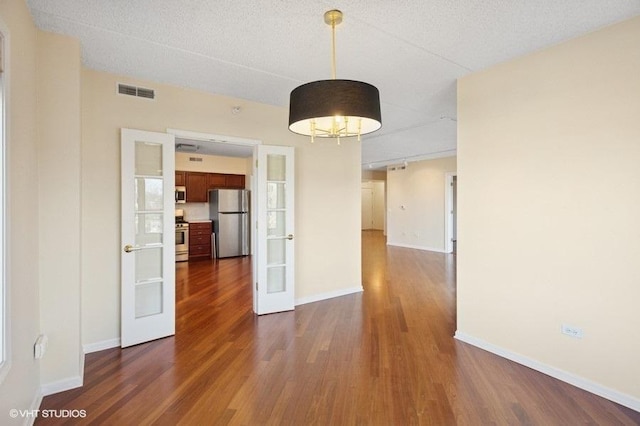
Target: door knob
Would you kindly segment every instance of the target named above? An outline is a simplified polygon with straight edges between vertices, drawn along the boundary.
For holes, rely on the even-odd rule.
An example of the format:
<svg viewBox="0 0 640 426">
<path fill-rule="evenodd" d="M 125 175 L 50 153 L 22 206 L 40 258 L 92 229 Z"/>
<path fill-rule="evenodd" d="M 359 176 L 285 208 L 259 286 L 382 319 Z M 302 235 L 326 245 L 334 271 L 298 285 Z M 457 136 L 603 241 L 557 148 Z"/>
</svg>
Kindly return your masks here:
<svg viewBox="0 0 640 426">
<path fill-rule="evenodd" d="M 293 240 L 294 237 L 293 234 L 288 234 L 287 239 L 289 240 Z"/>
<path fill-rule="evenodd" d="M 129 253 L 133 251 L 140 250 L 140 248 L 132 246 L 133 245 L 127 244 L 124 248 L 124 252 Z"/>
</svg>

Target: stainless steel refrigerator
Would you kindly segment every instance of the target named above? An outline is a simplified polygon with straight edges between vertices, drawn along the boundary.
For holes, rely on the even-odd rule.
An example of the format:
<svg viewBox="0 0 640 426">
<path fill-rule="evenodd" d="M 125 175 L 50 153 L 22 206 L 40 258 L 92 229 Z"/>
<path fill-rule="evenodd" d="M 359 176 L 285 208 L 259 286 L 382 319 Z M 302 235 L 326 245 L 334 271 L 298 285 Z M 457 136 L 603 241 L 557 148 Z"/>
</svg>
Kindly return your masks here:
<svg viewBox="0 0 640 426">
<path fill-rule="evenodd" d="M 209 190 L 210 218 L 213 222 L 213 230 L 215 237 L 215 245 L 216 257 L 221 258 L 250 255 L 250 239 L 249 232 L 250 228 L 249 217 L 249 190 L 222 189 Z"/>
</svg>

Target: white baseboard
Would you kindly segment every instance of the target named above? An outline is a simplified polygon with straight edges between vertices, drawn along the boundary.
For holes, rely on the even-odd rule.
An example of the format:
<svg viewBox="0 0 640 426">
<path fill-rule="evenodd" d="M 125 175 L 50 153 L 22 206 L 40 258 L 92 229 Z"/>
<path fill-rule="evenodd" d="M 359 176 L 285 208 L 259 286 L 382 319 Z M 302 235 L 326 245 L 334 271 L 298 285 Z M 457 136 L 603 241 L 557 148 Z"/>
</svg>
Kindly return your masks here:
<svg viewBox="0 0 640 426">
<path fill-rule="evenodd" d="M 513 352 L 472 336 L 456 331 L 455 336 L 456 339 L 472 345 L 535 370 L 584 390 L 612 401 L 629 408 L 640 412 L 640 400 L 630 395 L 619 392 L 596 383 L 582 377 L 551 366 Z"/>
<path fill-rule="evenodd" d="M 120 347 L 121 343 L 120 337 L 112 339 L 91 343 L 87 344 L 83 344 L 83 350 L 85 354 L 96 352 L 103 350 L 110 349 L 116 347 Z"/>
<path fill-rule="evenodd" d="M 312 296 L 300 298 L 295 300 L 294 303 L 295 306 L 302 305 L 315 302 L 356 293 L 363 292 L 363 288 L 364 287 L 360 286 L 353 287 L 344 289 L 331 292 L 324 293 Z"/>
<path fill-rule="evenodd" d="M 85 357 L 84 348 L 81 353 L 79 355 L 80 365 L 79 372 L 81 377 L 85 377 L 84 376 Z"/>
<path fill-rule="evenodd" d="M 83 380 L 81 376 L 77 376 L 68 378 L 54 382 L 41 385 L 41 392 L 43 396 L 46 396 L 57 393 L 80 387 L 83 385 Z"/>
<path fill-rule="evenodd" d="M 34 412 L 39 409 L 42 402 L 43 396 L 42 392 L 39 389 L 34 396 L 34 397 L 29 407 L 29 412 Z M 28 426 L 32 426 L 35 422 L 36 416 L 27 416 L 25 419 L 24 425 Z"/>
<path fill-rule="evenodd" d="M 40 392 L 42 396 L 46 396 L 76 388 L 83 386 L 84 365 L 85 361 L 85 355 L 83 351 L 78 354 L 79 358 L 79 375 L 70 377 L 57 381 L 49 383 L 42 384 L 40 388 Z"/>
<path fill-rule="evenodd" d="M 390 241 L 388 241 L 387 244 L 389 246 L 394 246 L 413 249 L 428 251 L 431 251 L 441 253 L 447 253 L 445 249 L 424 246 L 414 245 L 401 243 Z"/>
</svg>

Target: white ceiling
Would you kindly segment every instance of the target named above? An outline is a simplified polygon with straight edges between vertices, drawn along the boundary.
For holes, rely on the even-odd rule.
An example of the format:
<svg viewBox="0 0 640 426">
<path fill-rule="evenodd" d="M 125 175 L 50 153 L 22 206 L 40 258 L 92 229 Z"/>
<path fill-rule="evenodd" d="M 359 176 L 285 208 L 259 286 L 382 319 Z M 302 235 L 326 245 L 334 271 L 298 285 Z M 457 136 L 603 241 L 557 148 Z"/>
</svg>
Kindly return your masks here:
<svg viewBox="0 0 640 426">
<path fill-rule="evenodd" d="M 387 164 L 446 155 L 456 150 L 456 79 L 489 66 L 581 35 L 640 14 L 640 0 L 407 0 L 400 2 L 380 0 L 273 0 L 269 1 L 213 0 L 27 0 L 37 26 L 42 29 L 74 36 L 81 40 L 83 64 L 88 68 L 200 90 L 288 108 L 289 92 L 300 84 L 331 77 L 331 30 L 323 21 L 323 12 L 336 7 L 344 12 L 344 22 L 337 27 L 337 77 L 365 81 L 380 89 L 383 124 L 381 131 L 362 137 L 362 166 Z"/>
</svg>

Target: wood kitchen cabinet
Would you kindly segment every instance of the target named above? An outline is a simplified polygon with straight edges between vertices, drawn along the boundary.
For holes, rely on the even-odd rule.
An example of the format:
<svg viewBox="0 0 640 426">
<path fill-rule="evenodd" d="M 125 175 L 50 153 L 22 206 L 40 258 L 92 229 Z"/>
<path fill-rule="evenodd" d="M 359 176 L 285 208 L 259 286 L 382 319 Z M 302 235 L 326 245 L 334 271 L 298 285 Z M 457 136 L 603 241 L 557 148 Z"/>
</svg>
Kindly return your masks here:
<svg viewBox="0 0 640 426">
<path fill-rule="evenodd" d="M 213 173 L 209 173 L 208 176 L 208 185 L 209 189 L 213 189 L 222 188 L 226 187 L 226 176 L 225 174 Z"/>
<path fill-rule="evenodd" d="M 186 186 L 186 202 L 208 202 L 208 191 L 212 189 L 245 189 L 245 175 L 213 173 L 182 171 L 176 171 L 176 186 Z"/>
<path fill-rule="evenodd" d="M 204 259 L 211 258 L 211 245 L 212 225 L 211 221 L 207 221 L 203 222 L 189 222 L 189 260 Z"/>
<path fill-rule="evenodd" d="M 208 192 L 208 173 L 200 172 L 186 172 L 186 202 L 207 202 Z"/>
<path fill-rule="evenodd" d="M 245 189 L 245 176 L 243 175 L 230 174 L 210 173 L 209 176 L 209 189 L 225 189 L 229 188 L 238 189 Z"/>
<path fill-rule="evenodd" d="M 186 184 L 186 172 L 184 171 L 175 171 L 175 186 L 185 186 Z"/>
<path fill-rule="evenodd" d="M 234 175 L 228 174 L 226 175 L 225 176 L 225 188 L 244 189 L 245 187 L 245 175 Z"/>
</svg>

